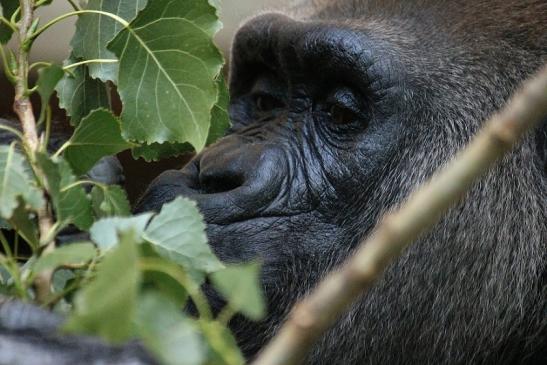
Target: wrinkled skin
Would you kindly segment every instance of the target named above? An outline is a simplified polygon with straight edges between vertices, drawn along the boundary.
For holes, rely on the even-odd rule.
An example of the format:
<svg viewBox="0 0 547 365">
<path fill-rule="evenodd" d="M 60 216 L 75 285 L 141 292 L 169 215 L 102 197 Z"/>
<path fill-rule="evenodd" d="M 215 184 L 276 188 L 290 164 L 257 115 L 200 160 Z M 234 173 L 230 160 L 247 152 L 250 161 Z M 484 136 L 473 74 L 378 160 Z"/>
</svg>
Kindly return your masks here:
<svg viewBox="0 0 547 365">
<path fill-rule="evenodd" d="M 182 171 L 168 171 L 156 179 L 140 202 L 137 211 L 156 210 L 179 194 L 196 199 L 209 225 L 210 245 L 221 259 L 230 263 L 257 259 L 263 262 L 263 282 L 269 305 L 269 315 L 262 323 L 252 324 L 239 317 L 231 324 L 247 357 L 252 357 L 276 330 L 292 304 L 330 270 L 340 263 L 386 211 L 403 201 L 410 191 L 455 154 L 474 134 L 485 119 L 502 106 L 521 82 L 547 61 L 547 2 L 519 1 L 316 1 L 293 18 L 280 14 L 266 14 L 253 19 L 239 30 L 233 47 L 230 113 L 233 125 L 227 136 L 195 157 Z M 467 199 L 450 212 L 432 232 L 421 239 L 389 268 L 384 278 L 320 341 L 307 361 L 312 364 L 411 363 L 531 363 L 546 360 L 547 338 L 546 251 L 547 233 L 547 185 L 545 165 L 545 123 L 475 186 Z M 212 291 L 209 296 L 217 308 L 223 304 Z"/>
<path fill-rule="evenodd" d="M 344 260 L 384 213 L 403 202 L 411 190 L 444 164 L 474 135 L 485 119 L 501 107 L 522 81 L 547 61 L 547 3 L 542 0 L 507 1 L 495 0 L 376 0 L 304 1 L 291 16 L 265 13 L 240 28 L 233 46 L 230 113 L 233 125 L 227 136 L 197 155 L 182 171 L 167 171 L 155 180 L 139 202 L 136 211 L 157 210 L 180 194 L 197 200 L 207 222 L 210 244 L 218 256 L 227 263 L 259 259 L 263 264 L 262 281 L 269 305 L 267 319 L 255 324 L 238 317 L 230 323 L 246 356 L 251 359 L 277 330 L 291 306 L 328 272 Z M 519 147 L 477 183 L 467 197 L 391 266 L 381 280 L 319 342 L 308 357 L 308 364 L 462 364 L 542 364 L 547 357 L 547 209 L 546 142 L 547 128 L 544 123 L 522 141 Z M 216 311 L 224 304 L 212 290 L 205 288 Z"/>
</svg>

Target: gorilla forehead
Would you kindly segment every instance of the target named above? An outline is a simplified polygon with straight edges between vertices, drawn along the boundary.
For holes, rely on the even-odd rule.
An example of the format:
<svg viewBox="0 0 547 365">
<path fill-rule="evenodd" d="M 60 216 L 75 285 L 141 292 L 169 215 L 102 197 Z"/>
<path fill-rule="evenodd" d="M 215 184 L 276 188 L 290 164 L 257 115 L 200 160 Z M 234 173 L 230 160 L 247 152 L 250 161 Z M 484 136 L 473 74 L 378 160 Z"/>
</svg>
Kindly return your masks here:
<svg viewBox="0 0 547 365">
<path fill-rule="evenodd" d="M 233 48 L 233 59 L 231 77 L 231 93 L 236 97 L 246 92 L 259 73 L 269 70 L 289 83 L 289 89 L 301 80 L 312 81 L 319 87 L 341 82 L 359 89 L 366 95 L 373 95 L 375 112 L 396 115 L 406 123 L 414 122 L 440 124 L 440 127 L 462 132 L 454 136 L 465 142 L 470 132 L 476 130 L 481 122 L 502 105 L 524 78 L 532 73 L 541 65 L 544 55 L 547 32 L 530 31 L 541 17 L 547 25 L 547 8 L 544 2 L 531 1 L 522 6 L 500 1 L 487 2 L 459 1 L 453 3 L 426 1 L 417 2 L 335 1 L 323 6 L 320 2 L 304 15 L 292 18 L 279 14 L 262 15 L 250 21 L 238 32 Z M 487 7 L 487 14 L 509 12 L 509 16 L 493 22 L 490 16 L 483 18 L 473 13 Z M 427 110 L 431 118 L 411 118 L 420 109 Z M 539 56 L 532 60 L 524 50 L 530 48 Z M 530 26 L 523 27 L 521 22 L 529 21 Z"/>
<path fill-rule="evenodd" d="M 386 38 L 384 45 L 380 39 L 373 37 L 373 32 L 367 32 L 347 24 L 326 24 L 315 21 L 298 21 L 285 15 L 273 13 L 257 17 L 245 24 L 236 35 L 232 51 L 238 57 L 233 57 L 231 77 L 231 94 L 237 96 L 244 91 L 259 73 L 267 69 L 292 82 L 314 80 L 318 85 L 321 78 L 330 81 L 334 79 L 341 83 L 347 83 L 366 92 L 372 84 L 377 89 L 394 87 L 405 77 L 401 74 L 405 69 L 394 64 L 399 59 L 391 57 L 390 52 L 394 51 Z"/>
</svg>

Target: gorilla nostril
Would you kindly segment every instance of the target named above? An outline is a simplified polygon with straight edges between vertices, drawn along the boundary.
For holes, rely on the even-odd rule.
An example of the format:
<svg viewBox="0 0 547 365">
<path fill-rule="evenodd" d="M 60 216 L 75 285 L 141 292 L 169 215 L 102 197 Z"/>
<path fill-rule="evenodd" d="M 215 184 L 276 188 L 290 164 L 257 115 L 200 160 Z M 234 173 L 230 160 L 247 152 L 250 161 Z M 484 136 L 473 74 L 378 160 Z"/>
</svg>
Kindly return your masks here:
<svg viewBox="0 0 547 365">
<path fill-rule="evenodd" d="M 235 189 L 243 185 L 245 179 L 243 174 L 232 173 L 228 172 L 208 174 L 200 174 L 200 182 L 201 192 L 205 194 L 211 194 L 216 193 L 227 192 Z"/>
</svg>

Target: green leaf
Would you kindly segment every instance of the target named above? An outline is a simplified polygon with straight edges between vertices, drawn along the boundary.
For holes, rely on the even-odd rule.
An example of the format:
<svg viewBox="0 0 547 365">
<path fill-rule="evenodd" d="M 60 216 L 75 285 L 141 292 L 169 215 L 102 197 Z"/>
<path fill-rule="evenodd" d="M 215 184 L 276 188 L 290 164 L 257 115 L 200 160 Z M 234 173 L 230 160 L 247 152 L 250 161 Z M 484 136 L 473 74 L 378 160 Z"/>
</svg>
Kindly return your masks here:
<svg viewBox="0 0 547 365">
<path fill-rule="evenodd" d="M 91 192 L 92 204 L 96 217 L 102 218 L 114 216 L 129 216 L 131 211 L 130 205 L 125 191 L 120 186 L 114 185 L 109 186 L 94 186 Z"/>
<path fill-rule="evenodd" d="M 24 238 L 27 243 L 34 249 L 37 249 L 39 246 L 39 240 L 37 223 L 35 217 L 32 213 L 25 209 L 24 203 L 20 202 L 19 206 L 15 210 L 9 222 L 10 226 L 17 231 L 17 234 Z"/>
<path fill-rule="evenodd" d="M 129 230 L 133 231 L 138 239 L 142 236 L 145 229 L 153 214 L 151 213 L 144 213 L 139 215 L 130 217 L 115 217 L 102 219 L 94 223 L 90 230 L 91 239 L 98 245 L 102 252 L 105 252 L 118 244 L 118 233 Z"/>
<path fill-rule="evenodd" d="M 41 98 L 41 115 L 43 115 L 51 97 L 57 85 L 64 75 L 63 69 L 59 66 L 54 64 L 43 68 L 41 68 L 38 72 L 39 75 L 37 83 L 37 90 Z"/>
<path fill-rule="evenodd" d="M 59 269 L 54 272 L 52 280 L 52 288 L 55 293 L 59 293 L 63 291 L 72 279 L 76 278 L 75 270 L 65 269 Z"/>
<path fill-rule="evenodd" d="M 9 21 L 13 14 L 19 6 L 19 2 L 16 0 L 0 0 L 0 15 L 7 19 Z M 11 38 L 13 32 L 12 32 L 11 28 L 4 24 L 5 23 L 0 22 L 0 44 L 6 44 Z"/>
<path fill-rule="evenodd" d="M 99 59 L 117 59 L 106 47 L 109 41 L 111 41 L 118 32 L 123 29 L 123 25 L 110 17 L 98 14 L 86 14 L 79 17 L 76 23 L 76 31 L 71 42 L 73 48 L 73 52 L 76 57 L 86 60 Z M 107 12 L 115 15 L 129 22 L 136 17 L 137 13 L 146 5 L 147 0 L 90 0 L 87 5 L 87 10 L 97 10 Z M 116 82 L 118 70 L 118 63 L 94 63 L 88 65 L 91 78 L 98 78 L 105 82 L 110 81 Z"/>
<path fill-rule="evenodd" d="M 192 152 L 193 150 L 190 144 L 186 143 L 170 143 L 166 142 L 161 144 L 157 143 L 149 144 L 151 145 L 145 144 L 132 148 L 132 153 L 134 159 L 142 158 L 148 162 L 157 161 L 168 158 L 178 156 L 183 154 Z"/>
<path fill-rule="evenodd" d="M 77 175 L 82 175 L 89 171 L 102 157 L 118 153 L 131 147 L 132 145 L 126 142 L 121 136 L 119 121 L 110 111 L 103 109 L 93 111 L 86 117 L 81 122 L 68 142 L 68 146 L 64 153 L 64 157 L 70 164 Z"/>
<path fill-rule="evenodd" d="M 138 250 L 136 236 L 131 230 L 120 235 L 120 241 L 118 245 L 107 253 L 102 261 L 98 266 L 96 276 L 94 280 L 78 292 L 74 300 L 75 310 L 69 318 L 65 328 L 69 331 L 97 335 L 113 343 L 121 343 L 131 338 L 132 334 L 132 322 L 135 316 L 137 300 L 137 293 L 140 280 L 140 273 L 137 266 L 138 260 Z"/>
<path fill-rule="evenodd" d="M 71 117 L 70 122 L 72 125 L 77 126 L 83 117 L 87 116 L 92 110 L 109 107 L 109 100 L 106 87 L 100 80 L 96 80 L 89 77 L 87 67 L 84 65 L 71 69 L 71 74 L 65 72 L 65 75 L 57 85 L 56 90 L 58 95 L 60 107 L 66 110 L 67 115 Z M 67 65 L 82 61 L 71 56 L 64 64 Z"/>
<path fill-rule="evenodd" d="M 147 144 L 168 142 L 173 143 L 189 142 L 197 150 L 201 150 L 205 145 L 209 128 L 211 111 L 218 98 L 218 91 L 215 81 L 221 69 L 223 62 L 222 56 L 213 43 L 212 36 L 220 26 L 215 9 L 205 0 L 157 0 L 151 2 L 126 29 L 122 30 L 110 44 L 108 48 L 116 54 L 120 61 L 118 88 L 124 107 L 121 115 L 123 136 L 128 140 Z"/>
<path fill-rule="evenodd" d="M 213 253 L 207 242 L 207 238 L 205 232 L 205 224 L 202 216 L 196 207 L 196 203 L 188 199 L 179 197 L 172 202 L 164 205 L 158 215 L 154 217 L 145 231 L 144 236 L 145 240 L 151 243 L 161 256 L 165 257 L 189 270 L 211 273 L 224 267 Z"/>
<path fill-rule="evenodd" d="M 212 110 L 212 116 L 207 143 L 207 145 L 214 143 L 218 139 L 224 136 L 227 130 L 230 126 L 230 120 L 228 112 L 229 101 L 230 101 L 228 90 L 224 78 L 221 74 L 217 81 L 217 85 L 219 92 L 218 100 Z"/>
<path fill-rule="evenodd" d="M 52 270 L 63 265 L 76 265 L 85 264 L 97 256 L 97 248 L 91 243 L 71 243 L 73 244 L 63 246 L 55 249 L 54 251 L 39 258 L 34 265 L 33 270 L 32 269 L 34 275 L 47 270 Z"/>
<path fill-rule="evenodd" d="M 265 315 L 265 306 L 259 279 L 260 271 L 260 266 L 255 263 L 251 264 L 237 265 L 230 266 L 211 275 L 211 279 L 215 287 L 227 300 L 231 307 L 253 320 L 259 320 Z"/>
<path fill-rule="evenodd" d="M 228 113 L 229 97 L 225 82 L 224 77 L 220 76 L 217 81 L 217 85 L 219 92 L 219 98 L 211 112 L 211 123 L 208 134 L 207 145 L 209 145 L 225 135 L 226 129 L 230 127 L 230 122 Z M 148 162 L 161 160 L 166 158 L 178 156 L 187 153 L 192 152 L 192 148 L 190 144 L 186 143 L 172 143 L 166 142 L 162 144 L 154 143 L 149 145 L 145 144 L 132 148 L 132 154 L 135 159 L 142 158 Z"/>
<path fill-rule="evenodd" d="M 69 186 L 74 184 L 77 180 L 74 175 L 69 165 L 66 161 L 62 160 L 59 163 L 61 182 L 61 191 L 58 200 L 56 204 L 57 208 L 58 220 L 70 222 L 80 229 L 83 230 L 88 230 L 91 226 L 93 222 L 93 216 L 91 202 L 84 189 L 81 185 L 68 188 Z"/>
<path fill-rule="evenodd" d="M 43 195 L 36 185 L 36 183 L 25 166 L 25 160 L 23 156 L 15 151 L 15 143 L 8 146 L 0 146 L 0 217 L 7 219 L 11 218 L 15 209 L 19 206 L 18 198 L 22 198 L 29 207 L 36 210 L 42 207 L 44 203 Z"/>
<path fill-rule="evenodd" d="M 159 359 L 163 364 L 170 365 L 196 365 L 203 364 L 205 356 L 205 349 L 198 331 L 198 326 L 183 314 L 182 310 L 167 298 L 156 293 L 149 292 L 140 297 L 137 315 L 137 326 L 139 335 L 147 349 Z"/>
<path fill-rule="evenodd" d="M 77 181 L 68 163 L 64 159 L 51 160 L 46 154 L 37 154 L 37 161 L 46 177 L 46 187 L 52 199 L 57 219 L 62 225 L 75 224 L 80 230 L 88 230 L 93 222 L 93 213 L 90 200 L 82 186 L 73 184 Z"/>
</svg>

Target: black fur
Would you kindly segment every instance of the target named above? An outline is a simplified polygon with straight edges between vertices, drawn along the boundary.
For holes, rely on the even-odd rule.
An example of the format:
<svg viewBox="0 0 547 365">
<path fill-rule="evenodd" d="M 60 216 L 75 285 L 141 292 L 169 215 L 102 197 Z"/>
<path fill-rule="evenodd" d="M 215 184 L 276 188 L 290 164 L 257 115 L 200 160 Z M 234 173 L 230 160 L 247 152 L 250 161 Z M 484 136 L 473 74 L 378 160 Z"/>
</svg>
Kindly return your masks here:
<svg viewBox="0 0 547 365">
<path fill-rule="evenodd" d="M 291 305 L 352 252 L 357 242 L 369 232 L 382 214 L 403 202 L 408 193 L 468 142 L 484 120 L 501 107 L 521 83 L 547 61 L 547 4 L 544 0 L 372 1 L 305 1 L 295 9 L 293 17 L 269 13 L 251 20 L 239 30 L 233 49 L 231 83 L 233 128 L 228 136 L 196 157 L 182 172 L 170 172 L 153 183 L 138 210 L 155 209 L 175 195 L 187 195 L 197 200 L 210 224 L 209 235 L 212 247 L 226 262 L 260 258 L 264 263 L 263 282 L 270 306 L 268 319 L 256 325 L 239 317 L 231 324 L 247 356 L 252 357 L 278 328 Z M 547 361 L 547 183 L 545 167 L 545 123 L 481 180 L 455 209 L 390 267 L 382 280 L 331 329 L 314 349 L 308 360 L 309 364 L 438 364 L 529 364 Z M 350 104 L 355 122 L 339 127 L 329 113 L 333 90 L 335 103 Z M 216 306 L 223 305 L 213 292 L 209 294 Z"/>
</svg>

